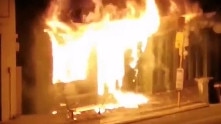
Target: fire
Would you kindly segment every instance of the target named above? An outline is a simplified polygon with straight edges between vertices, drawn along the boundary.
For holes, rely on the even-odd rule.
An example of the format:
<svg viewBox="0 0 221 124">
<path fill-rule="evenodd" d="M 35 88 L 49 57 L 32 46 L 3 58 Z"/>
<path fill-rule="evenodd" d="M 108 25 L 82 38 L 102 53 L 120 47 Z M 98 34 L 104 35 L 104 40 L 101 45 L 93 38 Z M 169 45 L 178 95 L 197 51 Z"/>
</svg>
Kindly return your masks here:
<svg viewBox="0 0 221 124">
<path fill-rule="evenodd" d="M 136 64 L 139 58 L 139 51 L 136 46 L 140 43 L 142 44 L 141 50 L 144 51 L 148 38 L 157 31 L 160 23 L 160 18 L 158 13 L 158 9 L 154 0 L 143 0 L 142 5 L 130 0 L 126 1 L 126 8 L 121 10 L 112 5 L 108 5 L 104 6 L 100 0 L 94 0 L 95 6 L 95 11 L 83 16 L 83 23 L 76 23 L 71 21 L 67 22 L 61 21 L 58 16 L 61 10 L 59 2 L 52 2 L 47 14 L 46 23 L 48 27 L 45 31 L 49 34 L 52 44 L 53 66 L 53 83 L 57 83 L 62 82 L 67 83 L 78 80 L 83 80 L 87 78 L 88 59 L 92 50 L 96 48 L 97 60 L 97 70 L 98 95 L 104 95 L 104 86 L 108 87 L 109 93 L 114 95 L 119 104 L 126 105 L 126 102 L 136 101 L 137 102 L 127 106 L 131 106 L 148 102 L 146 97 L 141 97 L 137 94 L 133 93 L 124 93 L 116 89 L 116 82 L 118 82 L 119 87 L 122 87 L 122 81 L 124 74 L 124 54 L 126 50 L 131 49 L 133 59 L 130 64 L 132 68 L 136 68 Z"/>
</svg>

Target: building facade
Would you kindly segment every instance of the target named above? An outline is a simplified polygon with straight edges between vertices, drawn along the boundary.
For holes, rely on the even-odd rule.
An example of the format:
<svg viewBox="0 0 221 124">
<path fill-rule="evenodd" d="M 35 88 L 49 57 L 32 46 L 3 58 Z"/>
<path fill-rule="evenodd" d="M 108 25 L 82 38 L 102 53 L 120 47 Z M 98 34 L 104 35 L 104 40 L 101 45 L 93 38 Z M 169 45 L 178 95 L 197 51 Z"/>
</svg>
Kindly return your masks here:
<svg viewBox="0 0 221 124">
<path fill-rule="evenodd" d="M 0 75 L 0 104 L 1 102 L 0 111 L 0 121 L 6 121 L 18 115 L 21 111 L 20 112 L 20 107 L 21 103 L 18 103 L 18 94 L 21 95 L 21 93 L 18 93 L 20 88 L 18 88 L 18 84 L 16 80 L 16 69 L 17 71 L 16 64 L 16 53 L 17 49 L 16 36 L 17 38 L 16 32 L 15 11 L 15 1 L 13 0 L 0 0 L 0 70 L 1 68 Z"/>
</svg>

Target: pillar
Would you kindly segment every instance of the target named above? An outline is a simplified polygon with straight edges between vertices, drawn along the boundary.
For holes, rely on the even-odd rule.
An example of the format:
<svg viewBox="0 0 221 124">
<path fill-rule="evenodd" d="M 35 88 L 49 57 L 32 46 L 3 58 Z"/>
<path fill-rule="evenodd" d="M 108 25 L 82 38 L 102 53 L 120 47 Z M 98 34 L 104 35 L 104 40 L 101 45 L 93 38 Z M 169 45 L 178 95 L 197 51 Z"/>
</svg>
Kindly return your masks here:
<svg viewBox="0 0 221 124">
<path fill-rule="evenodd" d="M 16 77 L 16 40 L 15 19 L 15 1 L 13 0 L 0 0 L 0 23 L 1 47 L 1 56 L 1 66 L 1 81 L 0 79 L 1 87 L 1 121 L 6 121 L 16 116 L 17 114 L 17 95 L 16 90 L 17 92 Z"/>
</svg>

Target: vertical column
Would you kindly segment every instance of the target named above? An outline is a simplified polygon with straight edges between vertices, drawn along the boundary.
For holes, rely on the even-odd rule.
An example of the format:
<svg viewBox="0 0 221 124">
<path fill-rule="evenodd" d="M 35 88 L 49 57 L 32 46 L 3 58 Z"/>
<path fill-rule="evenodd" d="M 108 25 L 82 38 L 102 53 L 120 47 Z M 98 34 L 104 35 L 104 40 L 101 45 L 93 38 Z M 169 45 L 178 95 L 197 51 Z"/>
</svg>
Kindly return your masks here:
<svg viewBox="0 0 221 124">
<path fill-rule="evenodd" d="M 203 75 L 204 77 L 208 76 L 208 46 L 207 41 L 208 39 L 206 35 L 203 40 Z"/>
<path fill-rule="evenodd" d="M 0 28 L 1 38 L 1 101 L 2 121 L 5 121 L 10 119 L 14 117 L 16 114 L 17 101 L 16 100 L 16 89 L 17 91 L 16 84 L 16 42 L 15 23 L 15 7 L 14 0 L 0 0 L 1 2 L 1 6 L 8 7 L 6 12 L 8 12 L 7 16 L 1 16 L 0 19 L 0 23 L 2 24 Z"/>
<path fill-rule="evenodd" d="M 1 60 L 2 62 L 1 57 L 1 49 L 2 47 L 1 42 L 2 44 L 1 36 L 1 32 L 0 34 L 0 103 L 2 103 L 2 81 L 1 68 Z M 2 107 L 0 104 L 0 123 L 2 120 Z M 1 31 L 1 26 L 0 29 Z"/>
</svg>

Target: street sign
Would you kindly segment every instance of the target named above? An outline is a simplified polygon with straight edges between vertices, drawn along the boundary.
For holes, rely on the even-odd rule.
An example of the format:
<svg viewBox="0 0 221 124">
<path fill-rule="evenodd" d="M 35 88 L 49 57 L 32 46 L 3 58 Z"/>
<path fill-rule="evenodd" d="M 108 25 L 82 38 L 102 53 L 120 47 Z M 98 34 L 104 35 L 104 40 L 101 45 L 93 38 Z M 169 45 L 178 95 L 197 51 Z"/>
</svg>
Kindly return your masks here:
<svg viewBox="0 0 221 124">
<path fill-rule="evenodd" d="M 182 32 L 177 32 L 176 35 L 175 44 L 175 48 L 182 48 L 182 47 L 184 40 L 184 33 Z"/>
<path fill-rule="evenodd" d="M 178 68 L 176 74 L 176 89 L 178 90 L 182 90 L 183 89 L 184 75 L 184 69 L 182 68 Z"/>
</svg>

